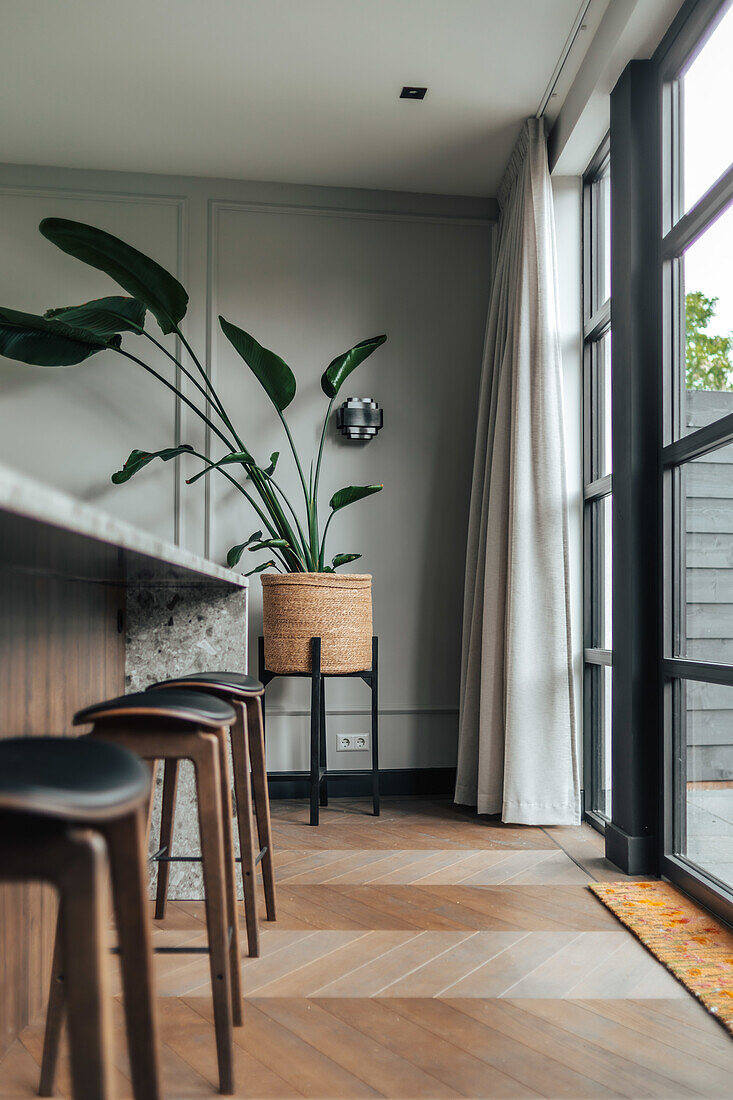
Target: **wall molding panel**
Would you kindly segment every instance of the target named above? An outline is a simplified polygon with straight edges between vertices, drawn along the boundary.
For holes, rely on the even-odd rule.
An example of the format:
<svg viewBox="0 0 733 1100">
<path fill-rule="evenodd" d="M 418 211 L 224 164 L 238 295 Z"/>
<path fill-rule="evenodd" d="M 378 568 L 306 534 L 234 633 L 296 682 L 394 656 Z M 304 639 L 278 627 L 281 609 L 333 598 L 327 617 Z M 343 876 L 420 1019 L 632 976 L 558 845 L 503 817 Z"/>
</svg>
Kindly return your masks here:
<svg viewBox="0 0 733 1100">
<path fill-rule="evenodd" d="M 375 574 L 375 628 L 382 638 L 382 696 L 404 702 L 382 706 L 382 748 L 389 768 L 444 767 L 453 761 L 457 736 L 457 705 L 430 701 L 437 683 L 458 689 L 464 545 L 472 462 L 472 439 L 497 208 L 495 200 L 0 164 L 0 227 L 5 204 L 21 197 L 74 203 L 72 217 L 107 226 L 166 265 L 190 292 L 189 310 L 181 328 L 196 351 L 203 349 L 208 373 L 257 456 L 279 448 L 283 485 L 294 501 L 297 490 L 275 416 L 253 378 L 222 338 L 217 318 L 220 311 L 283 356 L 298 374 L 299 391 L 288 418 L 304 453 L 312 451 L 316 419 L 326 411 L 317 379 L 334 354 L 376 331 L 388 331 L 388 344 L 359 370 L 356 391 L 373 392 L 385 409 L 385 430 L 369 449 L 350 447 L 330 432 L 322 500 L 342 484 L 376 480 L 386 484 L 385 493 L 340 518 L 329 551 L 361 550 L 364 570 Z M 108 468 L 136 446 L 148 449 L 189 442 L 207 454 L 217 454 L 216 437 L 176 398 L 169 423 L 166 400 L 131 377 L 106 390 L 103 376 L 65 373 L 59 416 L 78 425 L 80 444 L 70 440 L 53 473 L 60 487 L 151 530 L 158 523 L 178 544 L 216 560 L 259 525 L 235 494 L 209 477 L 189 490 L 184 481 L 199 464 L 185 457 L 153 467 L 111 494 Z M 25 265 L 7 303 L 33 309 L 33 299 L 81 301 L 115 291 L 100 273 L 68 286 L 66 258 L 37 281 L 37 245 L 24 254 L 29 226 L 12 234 L 12 245 Z M 273 684 L 268 704 L 277 767 L 291 767 L 286 754 L 299 750 L 308 705 L 293 682 Z M 370 713 L 354 688 L 334 681 L 328 691 L 329 739 Z M 9 371 L 8 387 L 17 386 L 18 417 L 49 388 L 48 375 Z M 0 444 L 0 459 L 43 478 L 21 447 Z M 250 644 L 260 631 L 260 591 L 252 585 Z M 188 398 L 196 391 L 178 370 L 175 382 Z M 74 462 L 85 445 L 86 482 Z M 52 390 L 40 417 L 55 416 Z M 441 524 L 434 523 L 435 500 L 440 501 Z M 66 410 L 75 385 L 77 405 Z M 103 206 L 120 214 L 98 215 Z"/>
</svg>

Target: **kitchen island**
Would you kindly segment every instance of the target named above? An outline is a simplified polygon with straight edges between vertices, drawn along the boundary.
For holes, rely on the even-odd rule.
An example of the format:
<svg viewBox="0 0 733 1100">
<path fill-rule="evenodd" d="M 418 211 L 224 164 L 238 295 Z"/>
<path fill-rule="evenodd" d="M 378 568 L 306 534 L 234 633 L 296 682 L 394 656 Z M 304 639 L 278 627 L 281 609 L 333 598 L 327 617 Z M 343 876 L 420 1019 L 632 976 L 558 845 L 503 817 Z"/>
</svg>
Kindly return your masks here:
<svg viewBox="0 0 733 1100">
<path fill-rule="evenodd" d="M 96 701 L 144 688 L 157 679 L 208 669 L 247 670 L 247 581 L 244 577 L 150 535 L 6 467 L 0 466 L 0 737 L 79 733 L 71 724 L 74 712 Z M 0 1056 L 23 1027 L 38 1016 L 45 1004 L 56 910 L 55 894 L 46 886 L 0 885 Z M 189 773 L 181 776 L 176 851 L 185 855 L 194 852 L 196 819 L 184 810 L 194 797 Z M 182 888 L 195 896 L 195 867 L 184 864 Z"/>
</svg>

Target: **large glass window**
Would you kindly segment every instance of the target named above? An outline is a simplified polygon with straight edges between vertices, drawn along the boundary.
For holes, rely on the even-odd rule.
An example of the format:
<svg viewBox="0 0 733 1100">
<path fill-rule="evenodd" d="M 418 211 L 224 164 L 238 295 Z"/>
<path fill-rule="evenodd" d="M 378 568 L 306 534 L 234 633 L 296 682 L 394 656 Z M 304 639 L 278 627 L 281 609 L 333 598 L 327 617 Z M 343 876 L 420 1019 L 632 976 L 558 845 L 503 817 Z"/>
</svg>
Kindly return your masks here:
<svg viewBox="0 0 733 1100">
<path fill-rule="evenodd" d="M 665 612 L 664 649 L 667 794 L 666 801 L 666 870 L 672 878 L 698 882 L 703 888 L 733 902 L 733 263 L 733 139 L 727 120 L 733 98 L 733 8 L 723 3 L 676 73 L 669 73 L 664 88 L 666 230 L 662 240 L 665 346 L 664 544 Z"/>
<path fill-rule="evenodd" d="M 733 158 L 733 131 L 730 126 L 730 110 L 733 98 L 733 13 L 727 12 L 702 47 L 688 62 L 679 79 L 679 92 L 681 103 L 680 121 L 683 135 L 682 162 L 684 189 L 683 211 L 689 210 L 728 168 Z"/>
<path fill-rule="evenodd" d="M 611 377 L 610 157 L 608 140 L 596 154 L 584 177 L 584 592 L 584 793 L 586 818 L 601 829 L 611 815 L 612 524 Z"/>
</svg>

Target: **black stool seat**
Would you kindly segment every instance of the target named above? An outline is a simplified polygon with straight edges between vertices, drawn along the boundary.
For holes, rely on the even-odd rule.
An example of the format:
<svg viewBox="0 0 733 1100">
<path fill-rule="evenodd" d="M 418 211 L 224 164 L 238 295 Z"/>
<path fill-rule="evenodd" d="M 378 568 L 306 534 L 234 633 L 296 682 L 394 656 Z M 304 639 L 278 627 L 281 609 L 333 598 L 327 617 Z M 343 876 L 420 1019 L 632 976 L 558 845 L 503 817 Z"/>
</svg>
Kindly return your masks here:
<svg viewBox="0 0 733 1100">
<path fill-rule="evenodd" d="M 264 686 L 258 679 L 247 674 L 237 672 L 215 671 L 209 671 L 198 673 L 192 673 L 156 683 L 150 686 L 156 691 L 169 685 L 195 683 L 229 692 L 233 695 L 247 697 L 264 692 Z"/>
<path fill-rule="evenodd" d="M 133 753 L 115 745 L 83 739 L 41 736 L 0 740 L 0 810 L 28 812 L 42 817 L 83 822 L 118 814 L 128 804 L 137 802 L 149 792 L 150 775 L 145 765 Z"/>
<path fill-rule="evenodd" d="M 145 717 L 171 719 L 200 727 L 219 728 L 232 724 L 237 716 L 229 704 L 214 695 L 182 689 L 164 689 L 159 691 L 134 693 L 92 705 L 78 712 L 74 717 L 74 725 L 86 724 L 112 718 Z"/>
</svg>

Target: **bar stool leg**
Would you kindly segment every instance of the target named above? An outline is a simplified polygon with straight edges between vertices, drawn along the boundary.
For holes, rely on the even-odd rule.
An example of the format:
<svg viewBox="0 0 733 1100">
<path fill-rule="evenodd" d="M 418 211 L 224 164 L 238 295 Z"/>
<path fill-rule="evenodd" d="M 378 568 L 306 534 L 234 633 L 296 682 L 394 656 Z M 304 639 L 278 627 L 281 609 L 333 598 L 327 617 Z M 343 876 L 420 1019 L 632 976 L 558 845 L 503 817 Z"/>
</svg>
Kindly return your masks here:
<svg viewBox="0 0 733 1100">
<path fill-rule="evenodd" d="M 106 936 L 108 927 L 107 894 L 107 860 L 104 842 L 101 836 L 87 831 L 71 830 L 67 835 L 66 864 L 60 873 L 62 917 L 61 923 L 66 974 L 66 994 L 73 1089 L 75 1100 L 104 1100 L 112 1096 L 111 1069 L 112 1037 Z"/>
<path fill-rule="evenodd" d="M 310 780 L 310 826 L 319 826 L 319 793 L 320 779 L 319 772 L 320 750 L 320 702 L 322 681 L 321 672 L 321 638 L 313 638 L 311 643 L 312 647 L 311 694 L 311 757 Z"/>
<path fill-rule="evenodd" d="M 127 1036 L 135 1100 L 159 1100 L 162 1094 L 157 1049 L 157 1025 L 154 1007 L 155 1000 L 151 937 L 148 912 L 144 814 L 138 812 L 103 826 L 111 863 L 113 896 L 120 954 Z"/>
<path fill-rule="evenodd" d="M 228 753 L 228 731 L 222 729 L 216 732 L 219 749 L 224 853 L 224 872 L 228 919 L 227 924 L 231 930 L 229 941 L 230 974 L 233 1025 L 242 1027 L 243 1021 L 241 972 L 241 953 L 233 835 L 231 780 Z"/>
<path fill-rule="evenodd" d="M 229 965 L 227 904 L 226 900 L 219 755 L 219 746 L 216 736 L 200 733 L 191 752 L 196 775 L 197 793 L 206 911 L 220 1094 L 231 1095 L 234 1091 L 231 987 Z"/>
<path fill-rule="evenodd" d="M 259 635 L 258 642 L 258 680 L 262 683 L 265 689 L 270 678 L 266 677 L 265 669 L 264 646 L 264 637 Z M 263 692 L 261 699 L 262 718 L 263 728 L 263 737 L 265 736 L 266 710 L 266 702 L 265 693 Z"/>
<path fill-rule="evenodd" d="M 156 788 L 159 763 L 158 759 L 151 759 L 145 761 L 150 773 L 151 781 L 150 796 L 148 801 L 146 817 L 145 848 L 146 852 L 148 851 L 152 824 L 152 818 Z"/>
<path fill-rule="evenodd" d="M 274 866 L 271 823 L 265 752 L 263 715 L 261 702 L 263 697 L 256 696 L 246 700 L 247 732 L 252 773 L 252 783 L 260 849 L 265 853 L 262 859 L 262 868 L 267 920 L 276 921 L 276 904 Z"/>
<path fill-rule="evenodd" d="M 55 1077 L 65 1013 L 65 971 L 63 951 L 62 910 L 60 905 L 57 919 L 54 949 L 44 1035 L 44 1040 L 39 1087 L 39 1097 L 50 1097 L 54 1095 Z"/>
<path fill-rule="evenodd" d="M 160 1072 L 157 1055 L 157 1028 L 154 1010 L 154 986 L 152 970 L 152 952 L 147 914 L 147 888 L 145 846 L 145 812 L 140 812 L 102 827 L 110 859 L 116 923 L 120 949 L 128 1044 L 135 1100 L 161 1100 Z M 65 1014 L 65 974 L 62 921 L 60 912 L 57 925 L 44 1039 L 39 1095 L 45 1097 L 53 1096 L 61 1033 Z"/>
<path fill-rule="evenodd" d="M 245 730 L 245 708 L 238 702 L 235 706 L 237 721 L 231 728 L 231 741 L 238 828 L 240 847 L 244 902 L 249 956 L 258 957 L 260 950 L 256 884 L 256 861 L 253 832 L 253 811 L 250 769 L 249 736 Z"/>
<path fill-rule="evenodd" d="M 170 856 L 172 852 L 175 810 L 179 765 L 179 760 L 172 758 L 165 760 L 161 815 L 160 840 L 159 849 L 165 848 L 165 855 Z M 159 861 L 157 867 L 155 920 L 163 920 L 165 916 L 169 878 L 170 864 L 165 861 Z"/>
</svg>

